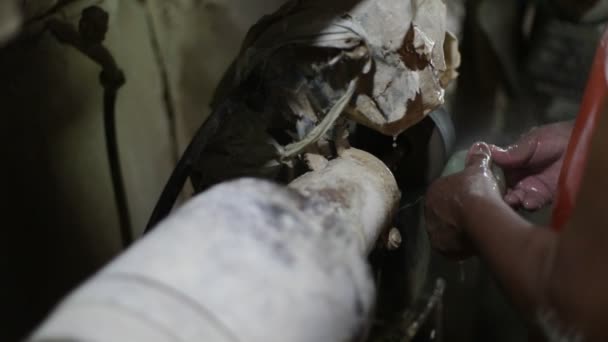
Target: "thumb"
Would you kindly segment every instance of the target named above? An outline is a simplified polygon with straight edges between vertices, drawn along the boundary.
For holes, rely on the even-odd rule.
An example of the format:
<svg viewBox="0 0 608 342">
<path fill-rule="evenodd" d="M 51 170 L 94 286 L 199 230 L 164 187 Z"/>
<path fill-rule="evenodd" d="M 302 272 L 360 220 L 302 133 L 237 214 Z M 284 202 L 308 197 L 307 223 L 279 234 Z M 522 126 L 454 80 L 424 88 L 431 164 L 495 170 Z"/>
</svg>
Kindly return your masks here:
<svg viewBox="0 0 608 342">
<path fill-rule="evenodd" d="M 523 166 L 528 163 L 533 156 L 536 149 L 536 143 L 530 139 L 526 139 L 504 149 L 494 145 L 490 145 L 491 155 L 493 161 L 498 165 L 504 168 L 514 168 Z"/>
<path fill-rule="evenodd" d="M 492 153 L 489 145 L 483 142 L 478 142 L 473 145 L 470 149 L 467 155 L 466 162 L 466 167 L 473 166 L 488 167 L 491 160 Z"/>
</svg>

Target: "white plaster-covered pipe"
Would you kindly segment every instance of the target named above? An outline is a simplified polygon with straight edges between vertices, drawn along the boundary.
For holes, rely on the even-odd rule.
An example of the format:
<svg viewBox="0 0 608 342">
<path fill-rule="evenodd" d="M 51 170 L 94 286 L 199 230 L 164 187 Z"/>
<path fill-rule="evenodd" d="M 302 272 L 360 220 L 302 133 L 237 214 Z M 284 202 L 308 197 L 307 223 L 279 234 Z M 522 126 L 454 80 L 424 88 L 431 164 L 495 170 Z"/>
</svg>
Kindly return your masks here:
<svg viewBox="0 0 608 342">
<path fill-rule="evenodd" d="M 399 200 L 399 192 L 393 176 L 381 162 L 365 152 L 352 149 L 342 152 L 340 157 L 299 178 L 287 188 L 261 180 L 245 179 L 219 185 L 196 197 L 68 297 L 33 335 L 29 341 L 172 341 L 291 341 L 352 341 L 361 337 L 367 328 L 374 299 L 374 286 L 366 260 L 367 252 L 390 220 Z"/>
</svg>

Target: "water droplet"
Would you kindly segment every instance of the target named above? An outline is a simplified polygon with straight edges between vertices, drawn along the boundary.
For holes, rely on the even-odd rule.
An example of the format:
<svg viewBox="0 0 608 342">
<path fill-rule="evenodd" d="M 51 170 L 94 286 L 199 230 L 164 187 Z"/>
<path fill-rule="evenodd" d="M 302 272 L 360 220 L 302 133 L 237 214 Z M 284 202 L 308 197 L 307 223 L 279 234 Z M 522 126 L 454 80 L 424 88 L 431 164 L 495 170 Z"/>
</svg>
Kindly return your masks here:
<svg viewBox="0 0 608 342">
<path fill-rule="evenodd" d="M 397 148 L 397 141 L 398 135 L 394 135 L 393 138 L 393 142 L 392 146 L 394 149 Z"/>
</svg>

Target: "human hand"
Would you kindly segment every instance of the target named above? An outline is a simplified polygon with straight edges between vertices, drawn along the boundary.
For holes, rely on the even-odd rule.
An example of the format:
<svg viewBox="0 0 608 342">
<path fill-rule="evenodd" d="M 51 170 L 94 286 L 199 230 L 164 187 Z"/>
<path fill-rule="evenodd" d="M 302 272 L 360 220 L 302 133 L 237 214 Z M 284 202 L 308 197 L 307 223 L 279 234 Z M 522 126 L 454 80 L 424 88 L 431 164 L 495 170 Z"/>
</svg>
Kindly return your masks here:
<svg viewBox="0 0 608 342">
<path fill-rule="evenodd" d="M 467 222 L 467 213 L 472 211 L 470 205 L 476 205 L 475 199 L 493 200 L 502 201 L 499 185 L 491 170 L 491 149 L 486 143 L 476 143 L 469 151 L 467 158 L 465 169 L 460 172 L 440 179 L 432 184 L 426 196 L 425 211 L 426 227 L 433 247 L 448 257 L 463 259 L 474 254 L 475 249 L 465 230 Z"/>
<path fill-rule="evenodd" d="M 504 170 L 507 186 L 507 192 L 504 198 L 507 203 L 515 207 L 522 207 L 528 210 L 536 210 L 550 203 L 554 198 L 565 152 L 568 144 L 573 126 L 573 122 L 560 122 L 535 128 L 521 137 L 516 143 L 504 149 L 493 145 L 490 145 L 492 161 Z"/>
</svg>

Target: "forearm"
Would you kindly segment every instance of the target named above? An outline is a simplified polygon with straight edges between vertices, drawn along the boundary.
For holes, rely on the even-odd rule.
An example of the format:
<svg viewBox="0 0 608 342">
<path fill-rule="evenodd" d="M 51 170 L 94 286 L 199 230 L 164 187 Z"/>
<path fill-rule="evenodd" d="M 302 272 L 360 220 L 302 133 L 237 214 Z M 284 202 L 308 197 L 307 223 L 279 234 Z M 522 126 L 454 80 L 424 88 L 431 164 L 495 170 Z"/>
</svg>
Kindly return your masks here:
<svg viewBox="0 0 608 342">
<path fill-rule="evenodd" d="M 513 300 L 518 307 L 533 320 L 538 308 L 544 301 L 543 294 L 549 274 L 549 267 L 552 260 L 557 236 L 550 230 L 535 226 L 524 220 L 501 199 L 497 197 L 477 196 L 473 195 L 466 199 L 465 221 L 467 232 L 472 239 L 480 254 L 490 267 L 506 291 L 510 293 Z"/>
</svg>

